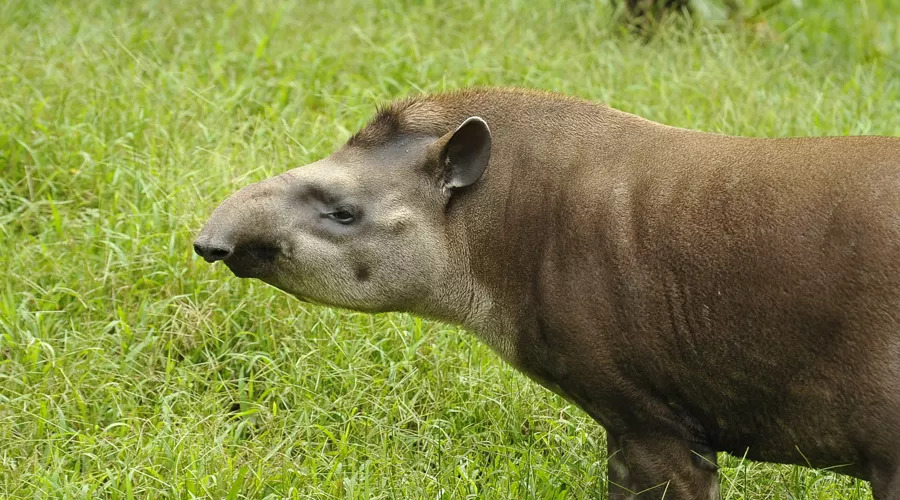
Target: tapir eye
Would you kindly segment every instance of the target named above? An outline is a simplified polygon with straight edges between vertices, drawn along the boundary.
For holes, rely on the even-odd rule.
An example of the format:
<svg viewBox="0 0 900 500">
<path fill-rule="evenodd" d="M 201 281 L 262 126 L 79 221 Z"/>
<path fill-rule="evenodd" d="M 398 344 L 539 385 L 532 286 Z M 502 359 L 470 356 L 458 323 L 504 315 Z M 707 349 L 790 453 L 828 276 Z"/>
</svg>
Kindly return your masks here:
<svg viewBox="0 0 900 500">
<path fill-rule="evenodd" d="M 355 219 L 355 214 L 353 210 L 347 207 L 341 207 L 326 215 L 332 219 L 339 223 L 344 224 L 351 224 Z"/>
</svg>

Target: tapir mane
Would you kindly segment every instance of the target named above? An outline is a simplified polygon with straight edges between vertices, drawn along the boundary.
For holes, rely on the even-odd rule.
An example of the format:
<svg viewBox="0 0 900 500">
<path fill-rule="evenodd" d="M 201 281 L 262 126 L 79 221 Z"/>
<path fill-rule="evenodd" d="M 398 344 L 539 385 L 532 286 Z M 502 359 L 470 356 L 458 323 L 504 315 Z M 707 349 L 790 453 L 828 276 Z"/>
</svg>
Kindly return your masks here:
<svg viewBox="0 0 900 500">
<path fill-rule="evenodd" d="M 404 136 L 426 136 L 439 137 L 453 130 L 468 117 L 487 115 L 515 115 L 517 109 L 521 110 L 540 103 L 566 104 L 570 106 L 597 108 L 597 104 L 583 99 L 550 92 L 516 88 L 491 88 L 474 87 L 465 89 L 442 93 L 412 96 L 379 106 L 373 118 L 347 141 L 347 146 L 370 148 L 380 146 Z"/>
</svg>

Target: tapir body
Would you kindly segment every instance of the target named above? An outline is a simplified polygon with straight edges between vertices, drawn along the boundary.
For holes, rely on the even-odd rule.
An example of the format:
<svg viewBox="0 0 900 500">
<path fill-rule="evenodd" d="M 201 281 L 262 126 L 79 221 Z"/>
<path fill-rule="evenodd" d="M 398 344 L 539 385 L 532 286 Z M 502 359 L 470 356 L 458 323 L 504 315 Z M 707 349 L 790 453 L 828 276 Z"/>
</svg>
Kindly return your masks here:
<svg viewBox="0 0 900 500">
<path fill-rule="evenodd" d="M 900 138 L 880 137 L 759 139 L 712 134 L 662 125 L 602 105 L 548 93 L 506 89 L 475 89 L 409 98 L 381 109 L 372 121 L 330 157 L 239 190 L 216 210 L 194 245 L 209 260 L 223 260 L 238 276 L 259 278 L 305 300 L 365 311 L 406 311 L 468 327 L 518 369 L 583 408 L 607 430 L 611 498 L 718 498 L 716 451 L 724 451 L 757 460 L 826 467 L 871 481 L 876 499 L 900 499 Z"/>
</svg>

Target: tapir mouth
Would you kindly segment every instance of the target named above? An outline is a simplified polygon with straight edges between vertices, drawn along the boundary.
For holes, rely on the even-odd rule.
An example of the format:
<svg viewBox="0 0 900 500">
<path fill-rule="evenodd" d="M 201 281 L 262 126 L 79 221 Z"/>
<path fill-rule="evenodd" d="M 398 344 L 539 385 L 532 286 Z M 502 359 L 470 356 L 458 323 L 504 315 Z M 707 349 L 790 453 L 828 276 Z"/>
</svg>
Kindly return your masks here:
<svg viewBox="0 0 900 500">
<path fill-rule="evenodd" d="M 225 265 L 231 270 L 233 274 L 239 278 L 262 278 L 272 273 L 275 265 L 282 252 L 280 248 L 274 245 L 264 244 L 255 244 L 237 248 L 229 257 L 224 260 Z"/>
</svg>

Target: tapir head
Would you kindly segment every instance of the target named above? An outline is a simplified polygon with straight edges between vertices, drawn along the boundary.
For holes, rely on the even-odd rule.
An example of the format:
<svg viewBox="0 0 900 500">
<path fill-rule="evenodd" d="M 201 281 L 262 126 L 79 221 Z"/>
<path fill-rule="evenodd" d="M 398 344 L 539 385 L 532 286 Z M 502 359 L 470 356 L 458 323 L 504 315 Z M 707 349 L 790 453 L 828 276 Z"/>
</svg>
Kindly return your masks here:
<svg viewBox="0 0 900 500">
<path fill-rule="evenodd" d="M 303 300 L 370 312 L 416 309 L 448 283 L 444 281 L 456 274 L 453 268 L 466 265 L 460 260 L 448 233 L 448 205 L 459 192 L 480 179 L 488 164 L 491 152 L 491 134 L 484 120 L 473 116 L 441 136 L 405 133 L 374 144 L 351 140 L 346 146 L 324 159 L 240 189 L 218 206 L 194 242 L 195 252 L 209 262 L 222 261 L 239 278 L 257 278 Z"/>
</svg>

